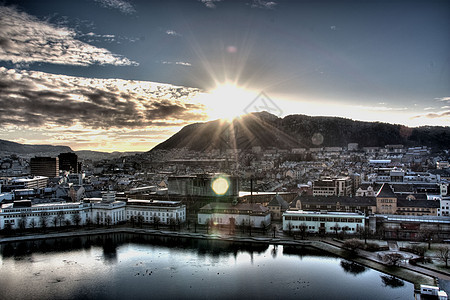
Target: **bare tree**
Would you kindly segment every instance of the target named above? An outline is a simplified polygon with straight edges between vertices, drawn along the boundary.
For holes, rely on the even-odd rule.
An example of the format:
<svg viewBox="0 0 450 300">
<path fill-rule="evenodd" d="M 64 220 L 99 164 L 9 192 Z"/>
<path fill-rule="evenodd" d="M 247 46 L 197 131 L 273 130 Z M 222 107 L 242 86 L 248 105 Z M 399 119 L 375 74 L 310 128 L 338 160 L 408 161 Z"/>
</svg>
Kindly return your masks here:
<svg viewBox="0 0 450 300">
<path fill-rule="evenodd" d="M 105 219 L 105 222 L 108 227 L 110 227 L 112 223 L 112 219 L 110 215 L 107 215 Z"/>
<path fill-rule="evenodd" d="M 435 234 L 435 232 L 433 230 L 429 229 L 423 229 L 425 230 L 421 230 L 421 234 L 422 240 L 428 243 L 428 247 L 429 251 L 431 249 L 431 245 L 433 238 Z"/>
<path fill-rule="evenodd" d="M 359 226 L 358 229 L 359 235 L 360 233 L 360 238 L 364 238 L 364 243 L 367 244 L 367 238 L 369 237 L 370 233 L 369 228 L 366 226 Z"/>
<path fill-rule="evenodd" d="M 90 227 L 92 223 L 92 219 L 88 216 L 86 219 L 86 224 L 89 228 Z"/>
<path fill-rule="evenodd" d="M 307 230 L 306 232 L 307 228 L 306 222 L 305 224 L 304 222 L 300 224 L 299 229 L 301 238 L 304 239 L 306 236 Z"/>
<path fill-rule="evenodd" d="M 446 268 L 448 268 L 448 261 L 450 257 L 450 248 L 447 246 L 442 246 L 438 248 L 438 254 L 440 259 L 445 262 Z"/>
<path fill-rule="evenodd" d="M 54 218 L 53 216 L 52 222 L 55 228 L 57 226 L 58 220 L 57 216 L 55 216 Z"/>
<path fill-rule="evenodd" d="M 81 221 L 81 217 L 79 213 L 76 213 L 72 215 L 72 221 L 75 225 L 77 227 L 79 226 Z"/>
<path fill-rule="evenodd" d="M 261 230 L 263 234 L 266 234 L 266 223 L 263 221 L 261 221 L 261 225 L 259 226 L 261 226 Z M 230 224 L 231 226 L 231 223 Z"/>
<path fill-rule="evenodd" d="M 208 235 L 209 231 L 210 223 L 210 219 L 206 219 L 205 226 L 206 224 L 206 232 Z"/>
<path fill-rule="evenodd" d="M 289 221 L 287 225 L 288 225 L 288 235 L 291 236 L 292 234 L 292 223 Z"/>
<path fill-rule="evenodd" d="M 338 237 L 339 223 L 338 225 L 337 221 L 334 226 L 334 229 L 335 233 L 337 239 Z"/>
<path fill-rule="evenodd" d="M 30 227 L 34 230 L 36 226 L 36 222 L 34 218 L 32 218 L 29 225 L 30 225 Z"/>
<path fill-rule="evenodd" d="M 155 229 L 159 229 L 160 219 L 160 217 L 156 216 L 154 216 L 153 223 Z"/>
<path fill-rule="evenodd" d="M 22 214 L 20 217 L 19 221 L 18 222 L 19 228 L 22 232 L 23 231 L 26 229 L 27 225 L 27 218 L 26 214 Z"/>
<path fill-rule="evenodd" d="M 59 222 L 59 226 L 61 227 L 62 225 L 62 223 L 64 219 L 64 212 L 62 211 L 58 211 L 57 216 L 57 218 Z"/>
<path fill-rule="evenodd" d="M 143 226 L 144 218 L 142 214 L 141 216 L 140 212 L 137 217 L 137 221 L 140 228 L 144 227 Z"/>
<path fill-rule="evenodd" d="M 39 219 L 40 227 L 45 231 L 46 227 L 47 229 L 48 223 L 48 217 L 45 213 L 41 213 L 41 216 L 40 214 Z"/>
</svg>

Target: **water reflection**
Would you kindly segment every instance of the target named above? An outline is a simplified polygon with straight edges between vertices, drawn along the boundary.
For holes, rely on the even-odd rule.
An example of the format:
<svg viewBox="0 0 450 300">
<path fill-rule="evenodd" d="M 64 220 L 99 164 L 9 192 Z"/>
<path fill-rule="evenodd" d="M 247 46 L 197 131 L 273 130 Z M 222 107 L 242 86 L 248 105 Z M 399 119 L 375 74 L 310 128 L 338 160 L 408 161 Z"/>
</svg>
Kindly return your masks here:
<svg viewBox="0 0 450 300">
<path fill-rule="evenodd" d="M 396 288 L 403 287 L 405 284 L 406 283 L 402 280 L 394 276 L 384 275 L 380 275 L 380 276 L 385 287 L 390 286 L 388 287 Z"/>
<path fill-rule="evenodd" d="M 62 239 L 50 239 L 28 242 L 1 244 L 2 270 L 0 284 L 4 298 L 26 298 L 32 295 L 36 299 L 102 299 L 117 298 L 148 299 L 150 294 L 152 299 L 205 299 L 256 298 L 361 299 L 365 298 L 390 299 L 410 299 L 413 293 L 413 285 L 405 281 L 401 285 L 389 276 L 346 260 L 327 255 L 320 251 L 309 247 L 291 247 L 252 243 L 240 243 L 215 240 L 204 240 L 131 234 L 106 234 Z M 385 284 L 380 285 L 380 276 Z M 27 285 L 17 285 L 24 281 Z"/>
<path fill-rule="evenodd" d="M 342 260 L 340 264 L 343 269 L 345 272 L 356 276 L 366 271 L 368 269 L 362 265 L 359 264 L 351 261 L 343 260 Z"/>
</svg>

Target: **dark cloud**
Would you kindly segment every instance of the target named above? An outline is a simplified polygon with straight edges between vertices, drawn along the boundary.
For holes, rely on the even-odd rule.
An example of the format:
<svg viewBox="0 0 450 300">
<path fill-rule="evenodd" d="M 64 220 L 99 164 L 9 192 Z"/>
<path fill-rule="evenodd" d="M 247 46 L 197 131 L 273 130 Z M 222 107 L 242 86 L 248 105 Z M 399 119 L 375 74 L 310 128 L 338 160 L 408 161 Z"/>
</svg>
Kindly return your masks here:
<svg viewBox="0 0 450 300">
<path fill-rule="evenodd" d="M 66 65 L 77 65 L 86 66 L 95 64 L 104 65 L 117 65 L 126 66 L 131 65 L 135 66 L 139 64 L 120 55 L 114 54 L 106 49 L 93 46 L 76 39 L 77 33 L 72 29 L 61 26 L 57 26 L 46 21 L 39 20 L 35 17 L 19 11 L 14 7 L 9 7 L 0 5 L 0 60 L 9 61 L 15 64 L 27 64 L 37 62 L 41 62 Z M 110 0 L 107 2 L 122 2 L 117 0 Z M 113 39 L 113 36 L 107 38 Z"/>
<path fill-rule="evenodd" d="M 85 128 L 101 129 L 116 128 L 134 129 L 155 126 L 179 125 L 204 119 L 201 106 L 184 101 L 187 96 L 196 92 L 192 89 L 175 87 L 144 82 L 139 83 L 112 79 L 89 79 L 36 72 L 17 71 L 0 68 L 0 105 L 1 109 L 0 126 L 13 125 L 17 126 L 36 127 L 48 125 L 53 125 L 69 127 L 80 123 Z M 142 88 L 146 83 L 151 88 Z M 20 76 L 20 81 L 13 79 Z"/>
</svg>

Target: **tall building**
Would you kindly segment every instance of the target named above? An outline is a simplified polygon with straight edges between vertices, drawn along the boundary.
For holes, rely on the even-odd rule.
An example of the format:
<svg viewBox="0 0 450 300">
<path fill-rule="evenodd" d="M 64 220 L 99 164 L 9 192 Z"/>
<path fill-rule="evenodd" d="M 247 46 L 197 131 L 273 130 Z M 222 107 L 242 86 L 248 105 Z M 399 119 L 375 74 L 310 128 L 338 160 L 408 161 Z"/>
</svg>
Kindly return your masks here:
<svg viewBox="0 0 450 300">
<path fill-rule="evenodd" d="M 69 171 L 73 173 L 78 173 L 82 170 L 79 169 L 78 158 L 77 154 L 70 152 L 66 153 L 61 153 L 58 155 L 59 161 L 59 170 L 64 171 Z"/>
<path fill-rule="evenodd" d="M 347 176 L 348 177 L 339 177 L 333 178 L 325 177 L 321 179 L 313 181 L 313 196 L 350 196 L 352 193 L 352 182 L 351 178 Z"/>
<path fill-rule="evenodd" d="M 59 159 L 58 157 L 54 158 L 50 157 L 33 157 L 35 158 L 31 158 L 30 163 L 31 175 L 36 176 L 43 176 L 47 177 L 52 178 L 59 176 Z"/>
</svg>

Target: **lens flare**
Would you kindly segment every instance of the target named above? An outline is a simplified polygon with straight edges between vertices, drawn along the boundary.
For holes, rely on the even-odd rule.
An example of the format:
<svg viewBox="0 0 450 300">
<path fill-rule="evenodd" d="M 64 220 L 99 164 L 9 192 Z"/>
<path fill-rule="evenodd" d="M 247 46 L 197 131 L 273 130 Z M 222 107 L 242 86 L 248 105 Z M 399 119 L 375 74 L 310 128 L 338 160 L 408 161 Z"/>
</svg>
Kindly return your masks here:
<svg viewBox="0 0 450 300">
<path fill-rule="evenodd" d="M 218 195 L 223 195 L 227 192 L 229 187 L 229 183 L 228 180 L 222 177 L 217 177 L 219 178 L 214 179 L 211 186 L 212 186 L 213 191 Z"/>
</svg>

